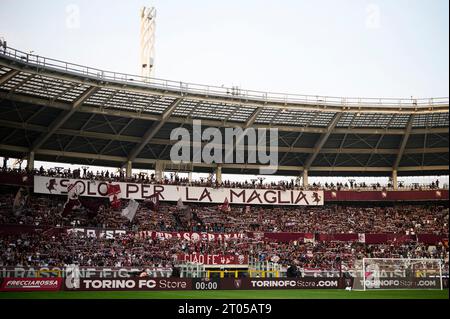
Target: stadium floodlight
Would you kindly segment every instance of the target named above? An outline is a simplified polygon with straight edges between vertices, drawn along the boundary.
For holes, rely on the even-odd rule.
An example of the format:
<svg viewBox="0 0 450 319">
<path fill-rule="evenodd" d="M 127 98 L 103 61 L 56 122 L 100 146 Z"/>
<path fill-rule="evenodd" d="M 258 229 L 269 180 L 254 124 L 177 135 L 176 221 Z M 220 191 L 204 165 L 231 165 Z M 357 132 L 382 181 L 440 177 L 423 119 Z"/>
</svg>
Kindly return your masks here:
<svg viewBox="0 0 450 319">
<path fill-rule="evenodd" d="M 153 7 L 143 7 L 141 10 L 141 20 L 140 37 L 141 59 L 141 74 L 144 79 L 143 79 L 146 83 L 153 74 L 154 60 L 155 31 L 155 27 L 156 9 Z"/>
<path fill-rule="evenodd" d="M 408 258 L 364 258 L 356 263 L 353 284 L 353 289 L 366 291 L 376 289 L 438 289 L 443 290 L 443 264 L 441 259 L 418 258 L 414 259 Z"/>
</svg>

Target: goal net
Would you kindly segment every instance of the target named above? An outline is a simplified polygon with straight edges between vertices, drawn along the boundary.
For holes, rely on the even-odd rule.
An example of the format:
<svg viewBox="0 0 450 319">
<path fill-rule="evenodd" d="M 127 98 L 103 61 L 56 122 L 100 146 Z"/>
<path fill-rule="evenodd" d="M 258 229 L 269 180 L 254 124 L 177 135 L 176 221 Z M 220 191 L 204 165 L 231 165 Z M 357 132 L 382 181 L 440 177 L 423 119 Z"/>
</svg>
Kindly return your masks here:
<svg viewBox="0 0 450 319">
<path fill-rule="evenodd" d="M 439 259 L 419 259 L 385 258 L 365 258 L 361 260 L 358 260 L 355 266 L 353 280 L 353 289 L 358 290 L 389 289 L 443 289 L 443 282 L 442 261 Z"/>
</svg>

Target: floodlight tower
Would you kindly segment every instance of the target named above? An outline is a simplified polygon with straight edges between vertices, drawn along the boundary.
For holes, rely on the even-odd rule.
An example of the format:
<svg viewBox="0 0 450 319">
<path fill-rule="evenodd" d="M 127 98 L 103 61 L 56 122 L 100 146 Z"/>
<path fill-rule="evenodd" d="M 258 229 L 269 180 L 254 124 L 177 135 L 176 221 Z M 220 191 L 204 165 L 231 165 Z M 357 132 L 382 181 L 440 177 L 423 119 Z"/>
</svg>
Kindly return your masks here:
<svg viewBox="0 0 450 319">
<path fill-rule="evenodd" d="M 153 7 L 143 7 L 140 14 L 141 18 L 140 38 L 141 56 L 141 75 L 147 78 L 153 76 L 154 58 L 155 32 L 155 27 L 156 9 Z"/>
</svg>

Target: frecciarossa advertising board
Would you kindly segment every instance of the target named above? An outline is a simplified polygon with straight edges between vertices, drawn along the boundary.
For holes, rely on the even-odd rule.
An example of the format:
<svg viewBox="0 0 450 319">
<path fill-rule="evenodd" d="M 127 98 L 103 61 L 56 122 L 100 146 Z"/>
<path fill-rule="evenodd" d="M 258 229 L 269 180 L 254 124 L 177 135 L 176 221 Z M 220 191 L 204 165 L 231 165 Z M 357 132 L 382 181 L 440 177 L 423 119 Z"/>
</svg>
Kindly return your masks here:
<svg viewBox="0 0 450 319">
<path fill-rule="evenodd" d="M 117 194 L 118 198 L 141 200 L 145 199 L 157 193 L 160 201 L 177 201 L 181 198 L 182 202 L 194 202 L 223 204 L 226 200 L 231 204 L 282 205 L 324 205 L 324 195 L 322 191 L 281 190 L 263 189 L 216 188 L 170 185 L 149 184 L 125 182 L 112 182 L 113 185 L 120 186 L 120 192 Z M 40 176 L 34 176 L 34 192 L 37 193 L 63 195 L 67 193 L 67 187 L 70 185 L 76 185 L 79 196 L 101 197 L 108 197 L 107 191 L 109 182 L 80 179 L 57 178 Z"/>
</svg>

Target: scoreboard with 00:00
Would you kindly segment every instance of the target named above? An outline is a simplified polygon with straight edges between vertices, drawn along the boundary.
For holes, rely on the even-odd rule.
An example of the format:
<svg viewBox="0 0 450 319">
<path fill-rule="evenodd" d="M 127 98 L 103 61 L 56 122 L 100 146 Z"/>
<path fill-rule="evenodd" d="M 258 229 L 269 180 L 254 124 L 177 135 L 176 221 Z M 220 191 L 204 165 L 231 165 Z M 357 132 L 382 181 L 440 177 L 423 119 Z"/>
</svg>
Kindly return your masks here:
<svg viewBox="0 0 450 319">
<path fill-rule="evenodd" d="M 215 279 L 202 279 L 198 278 L 200 279 L 194 279 L 193 284 L 193 288 L 196 290 L 218 290 L 219 288 L 219 280 Z"/>
</svg>

